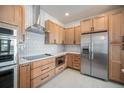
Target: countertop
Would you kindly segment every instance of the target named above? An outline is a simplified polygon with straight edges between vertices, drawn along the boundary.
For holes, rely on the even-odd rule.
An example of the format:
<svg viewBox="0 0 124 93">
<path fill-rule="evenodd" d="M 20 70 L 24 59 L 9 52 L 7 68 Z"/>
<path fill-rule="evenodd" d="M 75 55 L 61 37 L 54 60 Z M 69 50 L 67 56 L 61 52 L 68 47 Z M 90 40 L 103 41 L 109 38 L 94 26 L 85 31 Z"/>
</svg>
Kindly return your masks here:
<svg viewBox="0 0 124 93">
<path fill-rule="evenodd" d="M 63 55 L 70 54 L 81 54 L 78 52 L 62 52 L 58 53 L 52 54 L 52 56 L 50 56 L 42 58 L 31 60 L 27 60 L 23 58 L 20 58 L 19 64 L 30 63 L 36 61 L 42 60 L 50 58 L 55 58 Z"/>
</svg>

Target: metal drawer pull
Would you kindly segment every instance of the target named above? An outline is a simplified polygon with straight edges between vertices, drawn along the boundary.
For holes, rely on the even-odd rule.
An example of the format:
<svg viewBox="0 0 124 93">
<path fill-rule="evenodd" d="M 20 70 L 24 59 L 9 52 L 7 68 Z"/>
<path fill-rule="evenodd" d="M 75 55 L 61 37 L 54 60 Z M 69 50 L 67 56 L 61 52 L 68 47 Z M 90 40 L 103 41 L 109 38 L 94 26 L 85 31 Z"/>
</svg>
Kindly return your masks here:
<svg viewBox="0 0 124 93">
<path fill-rule="evenodd" d="M 64 68 L 62 67 L 60 68 L 58 69 L 60 70 Z"/>
<path fill-rule="evenodd" d="M 43 69 L 40 71 L 43 71 L 47 69 L 49 69 L 49 67 Z"/>
<path fill-rule="evenodd" d="M 43 80 L 49 77 L 49 75 L 48 75 L 45 77 L 40 79 Z"/>
</svg>

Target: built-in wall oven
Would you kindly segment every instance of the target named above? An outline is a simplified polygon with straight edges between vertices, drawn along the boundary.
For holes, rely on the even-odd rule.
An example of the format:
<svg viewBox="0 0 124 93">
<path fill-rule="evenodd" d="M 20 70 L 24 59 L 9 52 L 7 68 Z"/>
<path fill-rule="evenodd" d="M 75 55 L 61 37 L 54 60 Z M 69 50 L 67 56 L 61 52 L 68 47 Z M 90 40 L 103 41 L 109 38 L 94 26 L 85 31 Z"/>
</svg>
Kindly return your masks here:
<svg viewBox="0 0 124 93">
<path fill-rule="evenodd" d="M 16 60 L 17 50 L 17 43 L 16 34 L 16 30 L 9 29 L 3 28 L 0 27 L 0 67 L 6 66 L 9 65 L 16 64 Z"/>
<path fill-rule="evenodd" d="M 17 66 L 15 65 L 10 65 L 12 66 L 1 67 L 0 70 L 0 88 L 16 88 L 17 86 Z"/>
<path fill-rule="evenodd" d="M 17 87 L 17 64 L 16 66 L 17 60 L 17 31 L 16 29 L 12 29 L 4 27 L 0 27 L 0 88 L 12 88 Z"/>
</svg>

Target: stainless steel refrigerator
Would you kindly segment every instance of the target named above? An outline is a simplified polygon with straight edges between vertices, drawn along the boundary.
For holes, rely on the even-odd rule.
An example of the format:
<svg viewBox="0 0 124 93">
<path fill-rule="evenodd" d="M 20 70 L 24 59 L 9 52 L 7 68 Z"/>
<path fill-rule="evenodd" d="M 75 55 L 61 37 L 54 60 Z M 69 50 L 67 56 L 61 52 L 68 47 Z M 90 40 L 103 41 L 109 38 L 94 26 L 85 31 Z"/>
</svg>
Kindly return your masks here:
<svg viewBox="0 0 124 93">
<path fill-rule="evenodd" d="M 81 37 L 81 73 L 84 74 L 99 78 L 106 80 L 108 79 L 108 32 L 98 32 L 100 33 L 96 33 L 82 34 Z"/>
</svg>

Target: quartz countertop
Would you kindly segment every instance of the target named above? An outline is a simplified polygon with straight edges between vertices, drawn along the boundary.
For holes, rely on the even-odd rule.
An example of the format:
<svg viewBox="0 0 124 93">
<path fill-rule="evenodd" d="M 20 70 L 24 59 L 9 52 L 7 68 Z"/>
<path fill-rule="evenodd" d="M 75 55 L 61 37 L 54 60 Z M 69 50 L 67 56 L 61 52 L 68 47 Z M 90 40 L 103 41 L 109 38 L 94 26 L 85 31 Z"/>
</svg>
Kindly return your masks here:
<svg viewBox="0 0 124 93">
<path fill-rule="evenodd" d="M 63 55 L 70 54 L 81 54 L 78 52 L 62 52 L 58 53 L 52 54 L 52 56 L 50 56 L 42 58 L 35 59 L 31 60 L 27 60 L 23 58 L 20 58 L 19 64 L 29 63 L 32 62 L 46 59 L 51 58 L 55 58 Z"/>
</svg>

